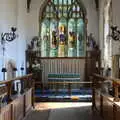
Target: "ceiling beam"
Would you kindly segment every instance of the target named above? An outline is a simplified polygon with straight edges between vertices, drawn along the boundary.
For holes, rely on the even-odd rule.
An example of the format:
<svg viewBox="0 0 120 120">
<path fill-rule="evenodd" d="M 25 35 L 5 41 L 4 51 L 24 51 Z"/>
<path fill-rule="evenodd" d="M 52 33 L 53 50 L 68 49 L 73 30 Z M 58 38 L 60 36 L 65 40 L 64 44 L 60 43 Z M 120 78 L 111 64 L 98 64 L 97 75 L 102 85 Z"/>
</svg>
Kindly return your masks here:
<svg viewBox="0 0 120 120">
<path fill-rule="evenodd" d="M 27 0 L 27 12 L 31 11 L 30 10 L 30 8 L 31 0 Z"/>
</svg>

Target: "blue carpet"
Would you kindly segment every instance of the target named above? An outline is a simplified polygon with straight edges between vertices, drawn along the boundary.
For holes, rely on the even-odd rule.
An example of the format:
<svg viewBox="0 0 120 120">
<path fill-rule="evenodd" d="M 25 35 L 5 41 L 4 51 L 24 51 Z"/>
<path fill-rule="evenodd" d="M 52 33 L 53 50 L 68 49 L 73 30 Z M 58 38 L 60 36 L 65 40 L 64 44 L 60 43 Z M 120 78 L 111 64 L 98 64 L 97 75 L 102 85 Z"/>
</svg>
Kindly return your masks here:
<svg viewBox="0 0 120 120">
<path fill-rule="evenodd" d="M 71 95 L 69 95 L 69 93 L 67 89 L 62 90 L 64 89 L 62 89 L 58 90 L 56 94 L 55 90 L 52 90 L 48 89 L 50 90 L 45 90 L 43 91 L 39 89 L 35 90 L 35 96 L 38 98 L 43 98 L 41 99 L 47 98 L 48 100 L 51 99 L 73 99 L 71 98 L 75 97 L 79 100 L 82 101 L 80 100 L 85 101 L 91 101 L 92 99 L 92 90 L 88 88 L 86 89 L 75 89 L 71 90 Z"/>
</svg>

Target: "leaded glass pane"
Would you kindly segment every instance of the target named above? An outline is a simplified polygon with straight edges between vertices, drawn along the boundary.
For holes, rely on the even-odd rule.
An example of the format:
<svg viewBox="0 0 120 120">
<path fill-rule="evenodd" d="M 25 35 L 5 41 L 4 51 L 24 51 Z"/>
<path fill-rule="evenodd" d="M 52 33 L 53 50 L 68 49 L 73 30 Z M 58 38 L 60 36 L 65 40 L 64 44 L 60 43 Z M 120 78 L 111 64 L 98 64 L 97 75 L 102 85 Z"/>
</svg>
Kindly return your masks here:
<svg viewBox="0 0 120 120">
<path fill-rule="evenodd" d="M 67 11 L 67 7 L 65 5 L 63 8 L 63 16 L 66 17 L 67 17 L 68 12 Z"/>
<path fill-rule="evenodd" d="M 57 5 L 59 0 L 53 0 L 55 5 Z"/>
<path fill-rule="evenodd" d="M 58 28 L 57 21 L 54 19 L 50 21 L 50 57 L 57 57 L 58 55 L 58 41 L 59 43 L 58 38 Z"/>
<path fill-rule="evenodd" d="M 54 10 L 52 6 L 50 12 L 53 13 L 54 13 Z"/>
<path fill-rule="evenodd" d="M 61 18 L 59 22 L 59 26 L 64 25 L 66 30 L 67 28 L 67 20 L 65 18 Z"/>
<path fill-rule="evenodd" d="M 72 17 L 73 16 L 74 19 L 76 17 L 76 13 L 73 13 Z"/>
<path fill-rule="evenodd" d="M 80 11 L 80 7 L 78 5 L 77 7 L 77 11 L 79 12 Z"/>
<path fill-rule="evenodd" d="M 63 0 L 63 4 L 66 5 L 67 5 L 68 0 Z"/>
<path fill-rule="evenodd" d="M 76 1 L 78 0 L 72 0 L 72 4 L 76 2 L 77 4 L 80 4 L 77 2 Z"/>
<path fill-rule="evenodd" d="M 59 4 L 62 5 L 63 4 L 62 0 L 59 0 Z"/>
<path fill-rule="evenodd" d="M 67 56 L 67 37 L 66 39 L 67 35 L 67 20 L 63 18 L 61 18 L 61 20 L 59 22 L 59 40 L 58 53 L 58 57 L 63 57 Z"/>
<path fill-rule="evenodd" d="M 75 57 L 76 55 L 76 23 L 74 19 L 70 19 L 68 23 L 68 57 Z"/>
<path fill-rule="evenodd" d="M 68 0 L 68 4 L 71 5 L 72 4 L 72 0 Z"/>
<path fill-rule="evenodd" d="M 49 42 L 50 31 L 49 24 L 49 20 L 45 19 L 42 23 L 41 36 L 42 41 L 41 42 L 41 56 L 44 57 L 48 57 L 49 55 L 50 41 Z"/>
<path fill-rule="evenodd" d="M 84 37 L 85 39 L 84 34 L 84 23 L 83 19 L 78 19 L 77 22 L 77 56 L 79 57 L 80 56 L 84 56 L 85 54 L 84 47 L 85 49 L 85 44 L 84 40 L 85 42 Z"/>
<path fill-rule="evenodd" d="M 79 12 L 78 14 L 77 12 L 77 18 L 81 17 L 80 16 Z"/>
<path fill-rule="evenodd" d="M 84 13 L 80 12 L 80 15 L 83 19 L 83 14 Z"/>
<path fill-rule="evenodd" d="M 49 13 L 46 13 L 46 18 L 49 18 L 50 17 Z"/>
<path fill-rule="evenodd" d="M 73 7 L 73 11 L 76 11 L 76 6 L 74 5 Z"/>
<path fill-rule="evenodd" d="M 62 17 L 62 13 L 63 9 L 62 6 L 59 6 L 59 8 L 58 13 L 60 19 Z"/>
<path fill-rule="evenodd" d="M 50 7 L 48 5 L 46 8 L 46 12 L 49 12 L 50 11 Z"/>
</svg>

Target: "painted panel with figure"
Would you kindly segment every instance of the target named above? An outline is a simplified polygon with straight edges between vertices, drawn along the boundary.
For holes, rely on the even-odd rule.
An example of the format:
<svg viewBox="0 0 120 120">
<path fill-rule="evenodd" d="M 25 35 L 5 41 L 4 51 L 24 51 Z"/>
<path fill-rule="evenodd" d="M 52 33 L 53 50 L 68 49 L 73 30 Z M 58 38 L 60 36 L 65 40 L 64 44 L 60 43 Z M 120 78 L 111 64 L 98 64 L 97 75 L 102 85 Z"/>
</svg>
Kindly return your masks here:
<svg viewBox="0 0 120 120">
<path fill-rule="evenodd" d="M 58 33 L 57 22 L 54 18 L 52 21 L 51 19 L 50 26 L 50 57 L 57 57 L 58 55 Z"/>
</svg>

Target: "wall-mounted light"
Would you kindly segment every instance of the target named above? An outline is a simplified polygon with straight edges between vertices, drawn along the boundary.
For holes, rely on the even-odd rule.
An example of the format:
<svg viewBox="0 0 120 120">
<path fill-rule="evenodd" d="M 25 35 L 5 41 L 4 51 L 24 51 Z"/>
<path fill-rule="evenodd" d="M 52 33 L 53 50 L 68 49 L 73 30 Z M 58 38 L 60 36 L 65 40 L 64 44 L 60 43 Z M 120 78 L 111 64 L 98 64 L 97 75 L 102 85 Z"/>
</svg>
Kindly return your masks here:
<svg viewBox="0 0 120 120">
<path fill-rule="evenodd" d="M 118 30 L 118 26 L 111 26 L 111 33 L 110 37 L 112 37 L 112 39 L 116 41 L 120 41 L 120 30 Z"/>
<path fill-rule="evenodd" d="M 7 33 L 2 33 L 1 36 L 1 43 L 3 43 L 5 41 L 11 42 L 12 40 L 13 42 L 14 38 L 15 40 L 17 35 L 15 33 L 17 29 L 15 27 L 11 27 L 11 32 Z"/>
<path fill-rule="evenodd" d="M 5 78 L 5 74 L 7 71 L 7 70 L 5 66 L 5 44 L 6 42 L 10 42 L 16 39 L 17 36 L 15 32 L 16 32 L 17 28 L 16 30 L 16 27 L 11 27 L 11 31 L 9 33 L 5 32 L 7 33 L 2 33 L 1 36 L 1 40 L 3 55 L 3 63 L 1 72 L 3 72 L 3 80 L 7 79 Z"/>
</svg>

